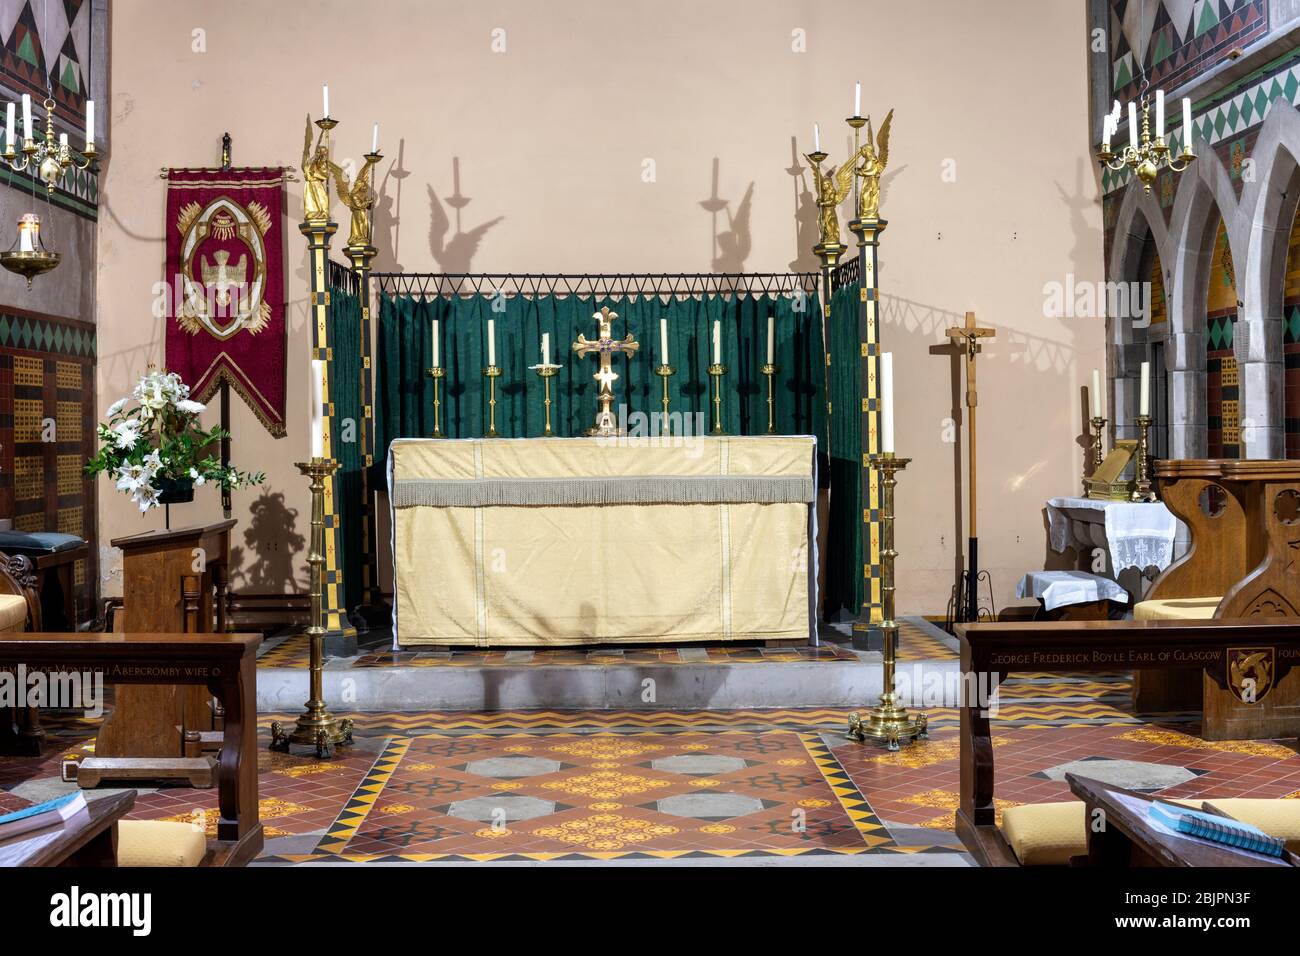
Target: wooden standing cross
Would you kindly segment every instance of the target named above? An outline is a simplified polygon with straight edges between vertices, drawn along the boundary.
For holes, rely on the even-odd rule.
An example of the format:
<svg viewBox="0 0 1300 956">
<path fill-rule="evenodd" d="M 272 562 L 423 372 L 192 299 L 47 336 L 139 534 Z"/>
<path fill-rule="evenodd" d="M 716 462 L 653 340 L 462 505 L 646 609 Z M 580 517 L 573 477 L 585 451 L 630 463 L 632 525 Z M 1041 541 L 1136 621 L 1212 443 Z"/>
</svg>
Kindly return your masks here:
<svg viewBox="0 0 1300 956">
<path fill-rule="evenodd" d="M 978 621 L 977 587 L 979 574 L 978 556 L 976 469 L 977 451 L 976 411 L 978 403 L 976 380 L 976 358 L 982 347 L 980 339 L 992 339 L 995 335 L 995 328 L 976 326 L 975 312 L 967 311 L 964 325 L 949 327 L 946 332 L 950 340 L 964 348 L 966 369 L 966 393 L 968 444 L 969 500 L 968 566 L 966 584 L 965 613 L 958 612 L 957 619 L 961 621 Z"/>
<path fill-rule="evenodd" d="M 621 353 L 630 358 L 640 347 L 630 332 L 622 341 L 613 339 L 610 333 L 612 320 L 617 319 L 618 314 L 604 307 L 592 316 L 599 324 L 599 334 L 597 340 L 589 341 L 580 333 L 572 346 L 574 353 L 580 357 L 592 354 L 599 355 L 599 367 L 594 377 L 598 383 L 598 397 L 599 407 L 594 426 L 586 434 L 596 436 L 615 435 L 621 433 L 611 407 L 614 400 L 613 383 L 619 376 L 612 368 L 612 357 L 614 353 Z"/>
</svg>

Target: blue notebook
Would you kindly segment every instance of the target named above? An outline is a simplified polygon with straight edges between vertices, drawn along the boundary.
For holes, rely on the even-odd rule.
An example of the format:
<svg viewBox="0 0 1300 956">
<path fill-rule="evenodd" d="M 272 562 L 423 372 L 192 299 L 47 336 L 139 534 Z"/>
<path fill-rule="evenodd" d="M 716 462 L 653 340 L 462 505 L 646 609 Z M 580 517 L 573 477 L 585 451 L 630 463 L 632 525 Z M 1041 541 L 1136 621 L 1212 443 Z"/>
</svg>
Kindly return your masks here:
<svg viewBox="0 0 1300 956">
<path fill-rule="evenodd" d="M 1281 858 L 1285 848 L 1285 841 L 1269 835 L 1249 823 L 1192 809 L 1153 802 L 1148 811 L 1149 815 L 1176 831 L 1233 847 Z"/>
<path fill-rule="evenodd" d="M 87 804 L 83 793 L 79 790 L 46 802 L 27 807 L 0 817 L 0 839 L 7 839 L 17 835 L 64 822 L 86 808 Z"/>
</svg>

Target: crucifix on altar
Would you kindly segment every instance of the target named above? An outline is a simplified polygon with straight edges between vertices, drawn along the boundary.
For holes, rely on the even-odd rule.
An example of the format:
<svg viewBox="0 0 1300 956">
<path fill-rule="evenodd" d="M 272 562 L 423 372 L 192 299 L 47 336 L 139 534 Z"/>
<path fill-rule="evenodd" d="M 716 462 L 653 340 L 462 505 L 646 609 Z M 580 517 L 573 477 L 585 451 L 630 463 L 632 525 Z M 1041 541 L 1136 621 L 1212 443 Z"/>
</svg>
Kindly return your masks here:
<svg viewBox="0 0 1300 956">
<path fill-rule="evenodd" d="M 611 322 L 619 316 L 607 307 L 603 308 L 592 316 L 599 324 L 599 333 L 596 341 L 589 341 L 580 333 L 571 348 L 579 357 L 594 354 L 599 357 L 599 365 L 594 377 L 598 384 L 598 399 L 599 407 L 594 426 L 586 434 L 600 437 L 616 435 L 620 432 L 612 407 L 614 399 L 613 384 L 619 376 L 612 368 L 612 356 L 616 353 L 621 353 L 630 358 L 641 347 L 630 332 L 622 341 L 611 337 Z"/>
<path fill-rule="evenodd" d="M 962 583 L 954 599 L 955 621 L 970 622 L 979 620 L 978 591 L 979 572 L 978 551 L 976 472 L 976 413 L 978 402 L 976 383 L 976 358 L 982 349 L 981 340 L 994 338 L 995 328 L 977 326 L 975 312 L 967 311 L 963 325 L 948 328 L 946 334 L 953 343 L 964 350 L 966 373 L 965 403 L 967 407 L 969 508 L 968 560 Z"/>
</svg>

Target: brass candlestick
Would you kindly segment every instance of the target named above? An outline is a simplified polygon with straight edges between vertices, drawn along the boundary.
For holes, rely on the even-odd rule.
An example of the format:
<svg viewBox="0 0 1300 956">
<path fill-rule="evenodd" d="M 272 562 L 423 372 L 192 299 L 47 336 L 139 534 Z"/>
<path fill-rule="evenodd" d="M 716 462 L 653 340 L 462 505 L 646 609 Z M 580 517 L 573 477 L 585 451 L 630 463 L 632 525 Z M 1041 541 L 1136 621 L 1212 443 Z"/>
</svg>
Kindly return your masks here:
<svg viewBox="0 0 1300 956">
<path fill-rule="evenodd" d="M 847 737 L 856 741 L 883 740 L 891 752 L 899 750 L 901 742 L 928 738 L 928 717 L 924 714 L 910 714 L 905 707 L 898 705 L 894 688 L 898 626 L 895 616 L 895 560 L 898 553 L 894 547 L 894 492 L 897 472 L 905 468 L 911 459 L 895 457 L 892 451 L 869 456 L 871 464 L 880 474 L 881 500 L 881 564 L 883 621 L 880 626 L 883 634 L 883 687 L 879 704 L 865 711 L 850 713 Z"/>
<path fill-rule="evenodd" d="M 1148 430 L 1153 419 L 1148 415 L 1139 415 L 1134 419 L 1137 430 L 1137 447 L 1135 451 L 1135 487 L 1129 499 L 1134 502 L 1153 501 L 1157 500 L 1157 496 L 1151 487 L 1148 448 Z"/>
<path fill-rule="evenodd" d="M 760 371 L 767 379 L 768 434 L 775 434 L 774 409 L 774 376 L 779 370 L 779 366 L 769 362 L 761 366 Z"/>
<path fill-rule="evenodd" d="M 721 435 L 725 433 L 722 425 L 721 412 L 721 378 L 727 371 L 727 367 L 719 362 L 708 366 L 707 372 L 712 380 L 712 400 L 714 411 L 714 424 L 710 434 Z"/>
<path fill-rule="evenodd" d="M 544 384 L 544 397 L 545 425 L 542 437 L 553 437 L 551 418 L 551 410 L 552 402 L 550 388 L 550 381 L 558 372 L 561 366 L 550 364 L 538 364 L 530 368 L 538 373 Z"/>
<path fill-rule="evenodd" d="M 440 423 L 441 419 L 440 410 L 441 403 L 440 396 L 440 381 L 446 376 L 446 368 L 439 366 L 435 366 L 426 370 L 433 381 L 433 399 L 434 423 L 431 438 L 438 438 L 443 437 Z"/>
<path fill-rule="evenodd" d="M 483 375 L 489 379 L 489 427 L 485 437 L 497 437 L 496 420 L 495 412 L 497 403 L 496 396 L 495 379 L 501 376 L 502 372 L 501 366 L 490 365 L 483 369 Z"/>
<path fill-rule="evenodd" d="M 310 622 L 306 632 L 310 647 L 309 680 L 309 699 L 293 730 L 287 733 L 278 721 L 271 723 L 271 749 L 288 752 L 290 743 L 313 746 L 318 759 L 329 759 L 334 755 L 336 746 L 352 744 L 353 721 L 349 719 L 339 719 L 330 714 L 323 699 L 322 678 L 324 653 L 325 617 L 323 604 L 325 549 L 324 512 L 325 482 L 339 467 L 335 459 L 313 457 L 310 462 L 300 462 L 295 465 L 309 479 L 311 495 L 311 534 L 308 561 L 310 573 Z"/>
<path fill-rule="evenodd" d="M 1104 428 L 1107 422 L 1106 418 L 1099 416 L 1094 416 L 1089 420 L 1092 430 L 1090 455 L 1091 459 L 1089 471 L 1089 476 L 1096 473 L 1104 459 Z"/>
<path fill-rule="evenodd" d="M 655 374 L 661 377 L 662 385 L 662 396 L 661 401 L 662 409 L 661 434 L 668 437 L 671 433 L 670 418 L 669 378 L 677 372 L 673 366 L 662 364 L 654 369 Z"/>
</svg>

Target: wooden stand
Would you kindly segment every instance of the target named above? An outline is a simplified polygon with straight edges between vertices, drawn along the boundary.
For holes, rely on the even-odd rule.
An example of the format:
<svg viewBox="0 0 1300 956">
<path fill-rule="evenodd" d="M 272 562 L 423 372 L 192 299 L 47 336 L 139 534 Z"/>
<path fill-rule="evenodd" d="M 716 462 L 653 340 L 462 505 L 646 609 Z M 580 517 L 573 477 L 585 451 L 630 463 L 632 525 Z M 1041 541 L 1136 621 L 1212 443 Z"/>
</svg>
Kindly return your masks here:
<svg viewBox="0 0 1300 956">
<path fill-rule="evenodd" d="M 97 736 L 95 756 L 82 759 L 76 770 L 78 784 L 89 789 L 104 780 L 182 780 L 194 787 L 213 786 L 215 760 L 202 752 L 220 750 L 220 710 L 203 687 L 151 684 L 117 687 L 114 710 L 107 716 Z M 209 525 L 148 532 L 111 541 L 124 552 L 124 605 L 122 619 L 126 633 L 175 632 L 199 634 L 225 631 L 230 529 L 237 523 L 232 518 Z"/>
</svg>

